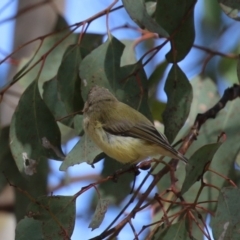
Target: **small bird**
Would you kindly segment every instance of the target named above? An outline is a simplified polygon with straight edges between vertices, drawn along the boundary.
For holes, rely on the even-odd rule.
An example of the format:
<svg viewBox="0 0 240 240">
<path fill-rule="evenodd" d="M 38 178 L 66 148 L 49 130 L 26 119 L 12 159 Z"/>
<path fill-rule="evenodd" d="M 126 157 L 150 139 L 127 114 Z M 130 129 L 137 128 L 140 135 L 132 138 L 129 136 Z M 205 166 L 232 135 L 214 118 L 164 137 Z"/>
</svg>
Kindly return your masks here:
<svg viewBox="0 0 240 240">
<path fill-rule="evenodd" d="M 128 105 L 121 102 L 107 89 L 99 86 L 93 86 L 89 92 L 83 111 L 83 125 L 85 132 L 102 151 L 112 158 L 122 163 L 130 163 L 135 164 L 149 157 L 158 155 L 167 156 L 172 158 L 179 159 L 186 163 L 188 162 L 187 158 L 185 157 L 171 146 L 165 136 L 157 130 L 150 120 L 149 120 L 142 114 Z"/>
</svg>

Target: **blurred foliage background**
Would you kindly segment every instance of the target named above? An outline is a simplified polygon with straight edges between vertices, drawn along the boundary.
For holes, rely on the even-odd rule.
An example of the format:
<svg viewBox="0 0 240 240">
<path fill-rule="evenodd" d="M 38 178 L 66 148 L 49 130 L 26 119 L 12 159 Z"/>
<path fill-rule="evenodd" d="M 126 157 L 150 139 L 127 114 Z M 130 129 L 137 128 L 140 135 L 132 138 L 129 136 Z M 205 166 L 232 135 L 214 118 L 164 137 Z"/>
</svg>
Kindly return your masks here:
<svg viewBox="0 0 240 240">
<path fill-rule="evenodd" d="M 239 171 L 239 98 L 228 103 L 215 119 L 208 120 L 201 128 L 197 139 L 184 152 L 191 163 L 186 167 L 180 162 L 175 172 L 160 162 L 152 164 L 152 170 L 141 171 L 137 177 L 129 170 L 118 176 L 117 181 L 112 181 L 112 176 L 118 169 L 130 167 L 123 166 L 106 156 L 83 134 L 81 111 L 89 89 L 96 84 L 106 87 L 115 94 L 118 99 L 137 109 L 153 121 L 159 130 L 165 133 L 171 143 L 183 139 L 190 132 L 198 113 L 204 113 L 215 105 L 228 87 L 239 84 L 239 17 L 240 1 L 219 0 L 179 1 L 164 0 L 154 1 L 125 0 L 121 1 L 36 1 L 18 1 L 16 13 L 0 20 L 0 26 L 15 20 L 12 54 L 0 48 L 1 101 L 0 110 L 1 129 L 0 134 L 0 189 L 4 200 L 0 202 L 0 209 L 5 219 L 7 214 L 12 216 L 12 226 L 6 232 L 14 232 L 16 219 L 16 232 L 8 239 L 80 239 L 94 238 L 98 239 L 173 239 L 239 239 Z M 205 221 L 210 216 L 214 237 Z M 0 10 L 3 14 L 13 1 L 9 1 Z M 217 137 L 223 133 L 225 138 L 219 141 Z M 167 163 L 171 163 L 169 159 L 163 159 Z"/>
</svg>

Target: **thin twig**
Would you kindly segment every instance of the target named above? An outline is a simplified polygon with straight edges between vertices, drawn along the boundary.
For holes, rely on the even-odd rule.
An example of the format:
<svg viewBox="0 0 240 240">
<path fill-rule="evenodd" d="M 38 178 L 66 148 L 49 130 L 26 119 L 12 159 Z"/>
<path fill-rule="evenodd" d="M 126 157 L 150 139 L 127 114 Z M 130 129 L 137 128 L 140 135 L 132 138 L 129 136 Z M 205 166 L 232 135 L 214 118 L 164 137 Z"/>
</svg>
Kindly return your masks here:
<svg viewBox="0 0 240 240">
<path fill-rule="evenodd" d="M 211 55 L 216 56 L 216 55 L 231 59 L 238 59 L 239 57 L 239 55 L 238 54 L 228 53 L 224 53 L 217 51 L 211 49 L 206 47 L 195 44 L 194 43 L 193 47 L 200 50 L 204 51 L 210 54 Z"/>
</svg>

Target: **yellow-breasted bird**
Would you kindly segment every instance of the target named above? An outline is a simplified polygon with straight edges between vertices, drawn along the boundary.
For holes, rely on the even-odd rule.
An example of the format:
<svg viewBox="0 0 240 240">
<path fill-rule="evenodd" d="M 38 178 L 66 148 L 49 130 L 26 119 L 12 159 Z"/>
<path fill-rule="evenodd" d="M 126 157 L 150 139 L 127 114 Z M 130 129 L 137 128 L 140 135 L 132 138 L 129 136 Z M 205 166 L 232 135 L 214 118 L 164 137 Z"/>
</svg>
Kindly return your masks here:
<svg viewBox="0 0 240 240">
<path fill-rule="evenodd" d="M 122 163 L 137 163 L 151 156 L 161 155 L 179 159 L 186 163 L 189 160 L 171 146 L 164 134 L 158 132 L 153 123 L 142 114 L 128 105 L 121 102 L 107 89 L 99 86 L 95 86 L 91 88 L 86 101 L 83 110 L 84 117 L 83 122 L 84 130 L 97 146 L 109 156 Z"/>
</svg>

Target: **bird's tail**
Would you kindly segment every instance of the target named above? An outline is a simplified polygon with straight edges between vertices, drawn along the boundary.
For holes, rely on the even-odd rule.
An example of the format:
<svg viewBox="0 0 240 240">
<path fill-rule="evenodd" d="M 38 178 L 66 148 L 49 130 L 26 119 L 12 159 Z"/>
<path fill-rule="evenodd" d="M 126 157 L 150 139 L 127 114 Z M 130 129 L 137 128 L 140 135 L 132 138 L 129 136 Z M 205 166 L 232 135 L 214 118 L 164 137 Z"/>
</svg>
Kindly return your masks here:
<svg viewBox="0 0 240 240">
<path fill-rule="evenodd" d="M 176 157 L 180 160 L 181 160 L 187 164 L 188 163 L 188 159 L 183 155 L 179 152 L 177 152 L 177 156 Z"/>
</svg>

